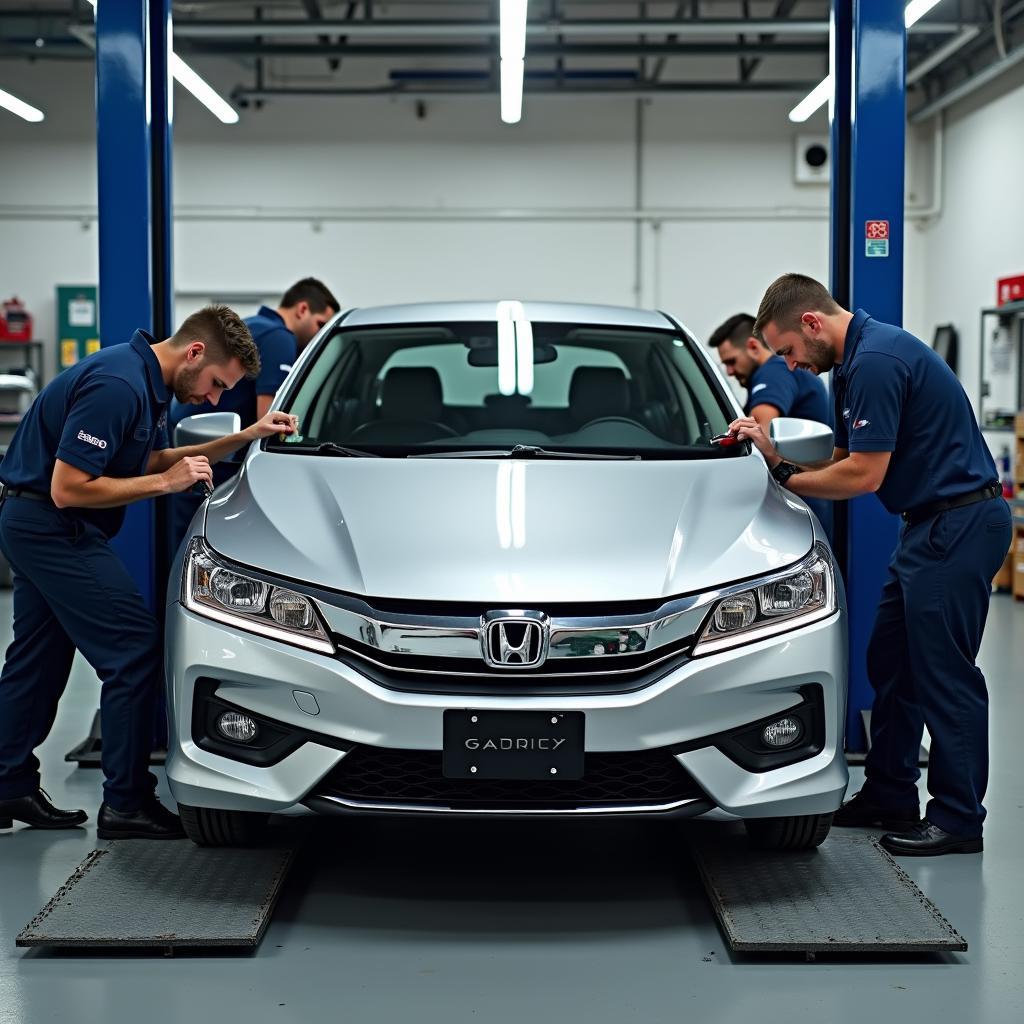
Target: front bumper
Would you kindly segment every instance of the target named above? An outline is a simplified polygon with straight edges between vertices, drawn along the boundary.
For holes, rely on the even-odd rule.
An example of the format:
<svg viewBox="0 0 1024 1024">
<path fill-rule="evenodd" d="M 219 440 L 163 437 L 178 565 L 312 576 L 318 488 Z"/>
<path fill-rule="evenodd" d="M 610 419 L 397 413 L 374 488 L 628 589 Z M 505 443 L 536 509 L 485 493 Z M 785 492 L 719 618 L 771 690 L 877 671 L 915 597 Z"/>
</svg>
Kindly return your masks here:
<svg viewBox="0 0 1024 1024">
<path fill-rule="evenodd" d="M 732 816 L 753 818 L 828 813 L 839 807 L 848 779 L 842 743 L 846 690 L 846 628 L 844 612 L 797 630 L 728 651 L 685 661 L 651 686 L 634 692 L 615 694 L 459 696 L 393 690 L 371 680 L 343 660 L 226 627 L 171 602 L 168 608 L 166 640 L 169 724 L 168 778 L 174 798 L 184 804 L 231 810 L 300 813 L 308 808 L 389 812 L 444 810 L 443 805 L 407 807 L 401 800 L 365 801 L 360 809 L 349 800 L 330 802 L 322 790 L 351 747 L 432 752 L 441 750 L 443 711 L 448 708 L 584 711 L 585 748 L 588 753 L 669 751 L 700 790 L 690 803 L 669 808 L 655 801 L 639 807 L 607 809 L 604 813 L 705 813 L 711 808 Z M 743 768 L 711 739 L 800 705 L 807 688 L 819 688 L 823 720 L 821 750 L 797 762 L 759 772 Z M 292 751 L 270 765 L 247 764 L 197 743 L 193 723 L 194 703 L 203 692 L 215 692 L 217 698 L 305 735 Z M 584 808 L 561 807 L 548 813 L 579 814 Z"/>
</svg>

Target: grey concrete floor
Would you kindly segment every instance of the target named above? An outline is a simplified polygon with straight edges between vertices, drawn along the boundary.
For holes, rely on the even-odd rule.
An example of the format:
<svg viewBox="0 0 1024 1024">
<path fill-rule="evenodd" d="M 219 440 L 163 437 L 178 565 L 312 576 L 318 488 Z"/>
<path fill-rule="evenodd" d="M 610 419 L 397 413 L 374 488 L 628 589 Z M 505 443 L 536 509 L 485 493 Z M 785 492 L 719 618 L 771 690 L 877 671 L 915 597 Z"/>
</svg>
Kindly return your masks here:
<svg viewBox="0 0 1024 1024">
<path fill-rule="evenodd" d="M 16 950 L 13 939 L 95 844 L 94 826 L 66 834 L 20 830 L 0 838 L 0 1023 L 33 1024 L 54 1020 L 173 1022 L 224 1019 L 251 1024 L 331 1018 L 364 1022 L 585 1021 L 597 1024 L 630 1021 L 964 1021 L 999 1024 L 1024 1020 L 1024 901 L 1019 854 L 1024 843 L 1024 763 L 1020 738 L 1024 723 L 1024 603 L 996 596 L 981 658 L 992 693 L 992 769 L 985 854 L 901 863 L 970 943 L 969 953 L 926 958 L 766 959 L 730 956 L 675 829 L 656 823 L 586 823 L 551 826 L 449 825 L 364 820 L 316 826 L 310 850 L 293 871 L 260 949 L 250 956 L 75 955 Z M 62 755 L 84 736 L 97 703 L 98 683 L 86 665 L 77 664 L 53 732 L 41 751 L 45 785 L 59 805 L 87 807 L 94 818 L 99 799 L 99 775 L 64 764 Z M 6 645 L 10 628 L 10 591 L 0 591 L 0 645 Z"/>
</svg>

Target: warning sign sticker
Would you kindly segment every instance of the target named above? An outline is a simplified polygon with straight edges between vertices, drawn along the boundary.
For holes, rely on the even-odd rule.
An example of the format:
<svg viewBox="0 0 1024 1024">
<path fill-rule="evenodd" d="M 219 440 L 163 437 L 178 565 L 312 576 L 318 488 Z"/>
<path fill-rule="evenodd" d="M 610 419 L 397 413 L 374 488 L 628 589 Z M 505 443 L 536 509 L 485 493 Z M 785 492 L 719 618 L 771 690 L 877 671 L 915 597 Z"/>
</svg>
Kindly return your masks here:
<svg viewBox="0 0 1024 1024">
<path fill-rule="evenodd" d="M 889 220 L 867 220 L 865 224 L 865 257 L 889 257 Z"/>
</svg>

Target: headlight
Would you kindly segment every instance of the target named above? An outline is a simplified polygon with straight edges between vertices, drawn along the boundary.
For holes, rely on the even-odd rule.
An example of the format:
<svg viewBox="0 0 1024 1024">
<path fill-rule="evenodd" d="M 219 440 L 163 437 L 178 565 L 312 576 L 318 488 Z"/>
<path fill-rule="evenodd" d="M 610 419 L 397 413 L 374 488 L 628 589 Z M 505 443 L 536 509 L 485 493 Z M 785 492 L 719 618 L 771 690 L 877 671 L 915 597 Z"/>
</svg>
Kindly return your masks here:
<svg viewBox="0 0 1024 1024">
<path fill-rule="evenodd" d="M 185 561 L 182 585 L 182 603 L 193 612 L 269 637 L 333 655 L 334 649 L 312 601 L 299 593 L 256 579 L 213 553 L 202 539 L 197 537 L 191 543 Z"/>
<path fill-rule="evenodd" d="M 803 626 L 832 614 L 836 609 L 836 593 L 834 571 L 830 553 L 824 545 L 816 544 L 810 555 L 800 564 L 787 572 L 721 598 L 716 602 L 705 628 L 693 652 L 694 656 L 711 653 L 761 639 Z"/>
</svg>

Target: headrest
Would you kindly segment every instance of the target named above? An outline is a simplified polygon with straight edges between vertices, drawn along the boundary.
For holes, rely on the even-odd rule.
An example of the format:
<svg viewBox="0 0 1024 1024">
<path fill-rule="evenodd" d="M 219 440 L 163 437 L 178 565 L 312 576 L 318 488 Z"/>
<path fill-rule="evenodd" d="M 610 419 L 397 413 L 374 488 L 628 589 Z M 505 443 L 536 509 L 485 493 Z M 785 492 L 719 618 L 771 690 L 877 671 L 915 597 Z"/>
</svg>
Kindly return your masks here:
<svg viewBox="0 0 1024 1024">
<path fill-rule="evenodd" d="M 577 424 L 584 424 L 595 419 L 608 416 L 621 416 L 627 413 L 630 403 L 628 381 L 622 370 L 615 367 L 579 367 L 574 371 L 571 381 L 569 397 L 570 414 Z"/>
<path fill-rule="evenodd" d="M 381 416 L 391 419 L 434 421 L 441 419 L 443 408 L 442 386 L 439 375 L 434 368 L 394 368 L 388 371 L 383 381 L 381 396 Z"/>
</svg>

